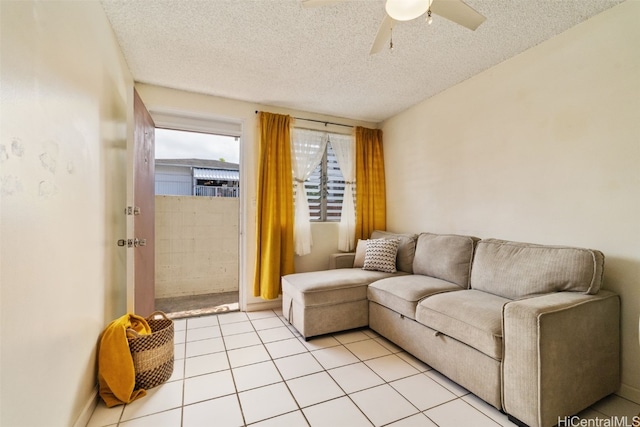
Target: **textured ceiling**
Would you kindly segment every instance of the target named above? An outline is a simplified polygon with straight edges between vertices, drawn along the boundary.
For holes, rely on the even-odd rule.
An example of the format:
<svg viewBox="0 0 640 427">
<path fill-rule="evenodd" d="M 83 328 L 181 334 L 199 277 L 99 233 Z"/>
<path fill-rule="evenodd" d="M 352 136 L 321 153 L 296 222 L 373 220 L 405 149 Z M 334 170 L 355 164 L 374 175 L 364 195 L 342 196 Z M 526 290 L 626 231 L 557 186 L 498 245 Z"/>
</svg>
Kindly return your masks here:
<svg viewBox="0 0 640 427">
<path fill-rule="evenodd" d="M 466 0 L 468 4 L 488 19 L 474 32 L 434 15 L 433 25 L 427 25 L 422 18 L 397 24 L 393 32 L 394 49 L 370 56 L 369 51 L 384 14 L 384 1 L 344 1 L 316 8 L 304 8 L 298 0 L 101 0 L 135 81 L 240 100 L 353 119 L 380 122 L 407 108 L 530 48 L 619 3 L 624 0 Z"/>
</svg>

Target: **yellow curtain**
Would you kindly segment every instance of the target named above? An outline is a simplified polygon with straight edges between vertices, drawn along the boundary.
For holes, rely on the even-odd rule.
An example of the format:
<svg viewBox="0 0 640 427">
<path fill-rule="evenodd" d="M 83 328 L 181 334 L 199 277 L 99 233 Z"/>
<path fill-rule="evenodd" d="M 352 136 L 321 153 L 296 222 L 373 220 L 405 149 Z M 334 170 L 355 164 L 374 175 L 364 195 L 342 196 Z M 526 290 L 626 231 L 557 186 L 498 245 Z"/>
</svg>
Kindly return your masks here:
<svg viewBox="0 0 640 427">
<path fill-rule="evenodd" d="M 256 205 L 257 209 L 257 251 L 254 284 L 254 296 L 259 296 L 265 299 L 276 299 L 281 292 L 281 276 L 294 272 L 294 253 L 293 222 L 294 216 L 292 174 L 290 142 L 290 116 L 261 112 L 259 116 L 260 130 L 260 150 L 258 184 Z"/>
<path fill-rule="evenodd" d="M 368 239 L 373 230 L 386 230 L 386 203 L 385 180 L 382 135 L 382 131 L 378 129 L 369 129 L 361 127 L 356 127 L 356 228 L 355 239 Z"/>
</svg>

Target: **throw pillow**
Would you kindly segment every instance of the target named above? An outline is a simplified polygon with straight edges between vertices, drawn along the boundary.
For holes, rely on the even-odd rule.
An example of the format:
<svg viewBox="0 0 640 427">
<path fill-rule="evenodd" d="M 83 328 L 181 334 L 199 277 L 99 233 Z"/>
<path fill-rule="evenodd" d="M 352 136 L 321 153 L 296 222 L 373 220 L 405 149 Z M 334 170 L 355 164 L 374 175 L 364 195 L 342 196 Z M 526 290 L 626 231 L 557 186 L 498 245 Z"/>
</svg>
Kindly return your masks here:
<svg viewBox="0 0 640 427">
<path fill-rule="evenodd" d="M 359 239 L 357 245 L 355 253 L 353 268 L 361 268 L 364 266 L 364 262 L 367 244 L 367 240 L 365 240 Z"/>
<path fill-rule="evenodd" d="M 378 271 L 392 273 L 396 273 L 396 259 L 399 242 L 399 239 L 369 239 L 367 242 L 363 269 L 366 270 Z"/>
<path fill-rule="evenodd" d="M 374 230 L 371 235 L 371 239 L 385 238 L 386 239 L 398 239 L 399 241 L 398 250 L 396 260 L 396 269 L 402 271 L 409 273 L 413 273 L 413 265 L 416 246 L 417 235 L 413 234 L 396 233 L 378 230 Z"/>
</svg>

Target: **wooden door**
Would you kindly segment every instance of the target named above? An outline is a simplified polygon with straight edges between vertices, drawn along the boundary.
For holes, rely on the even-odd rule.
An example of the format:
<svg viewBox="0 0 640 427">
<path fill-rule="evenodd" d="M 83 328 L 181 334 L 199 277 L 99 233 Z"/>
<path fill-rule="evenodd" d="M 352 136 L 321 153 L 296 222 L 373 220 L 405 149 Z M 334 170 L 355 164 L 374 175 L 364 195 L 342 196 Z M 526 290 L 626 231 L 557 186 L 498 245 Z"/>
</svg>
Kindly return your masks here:
<svg viewBox="0 0 640 427">
<path fill-rule="evenodd" d="M 134 313 L 146 317 L 154 311 L 155 305 L 155 188 L 154 180 L 155 158 L 154 148 L 155 124 L 137 92 L 134 89 L 134 135 L 133 170 L 133 205 L 134 267 Z"/>
</svg>

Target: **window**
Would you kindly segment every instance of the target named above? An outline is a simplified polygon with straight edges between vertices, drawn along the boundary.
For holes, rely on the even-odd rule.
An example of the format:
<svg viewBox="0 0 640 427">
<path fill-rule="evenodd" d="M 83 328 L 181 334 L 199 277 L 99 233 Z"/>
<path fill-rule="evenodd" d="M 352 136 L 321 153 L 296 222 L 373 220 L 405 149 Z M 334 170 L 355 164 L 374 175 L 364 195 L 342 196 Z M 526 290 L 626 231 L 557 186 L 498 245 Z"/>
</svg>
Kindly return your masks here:
<svg viewBox="0 0 640 427">
<path fill-rule="evenodd" d="M 344 196 L 345 182 L 341 172 L 334 152 L 331 146 L 331 139 L 329 134 L 327 145 L 322 160 L 305 183 L 305 188 L 309 205 L 310 221 L 340 221 L 343 197 Z"/>
</svg>

